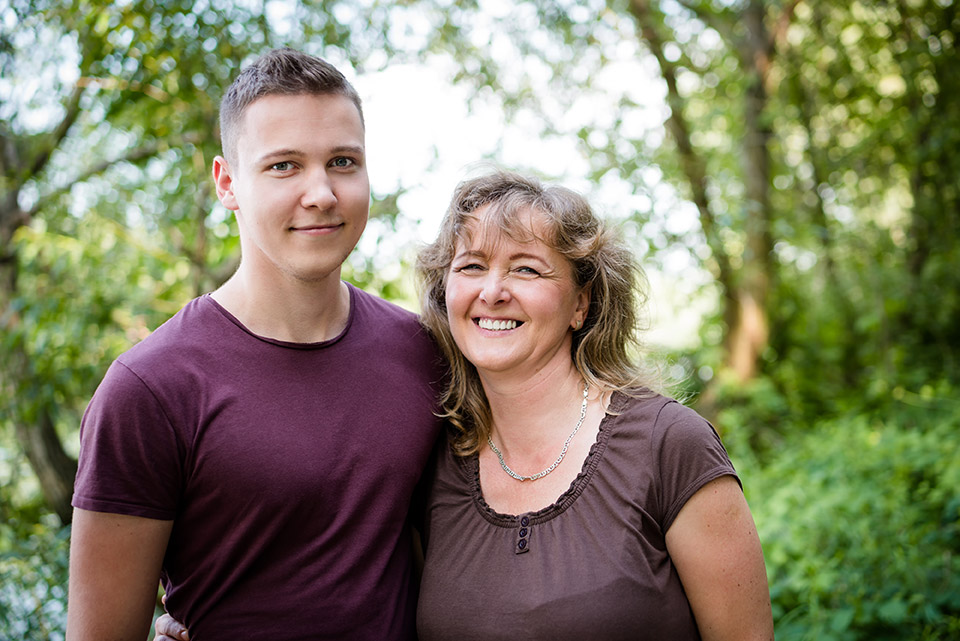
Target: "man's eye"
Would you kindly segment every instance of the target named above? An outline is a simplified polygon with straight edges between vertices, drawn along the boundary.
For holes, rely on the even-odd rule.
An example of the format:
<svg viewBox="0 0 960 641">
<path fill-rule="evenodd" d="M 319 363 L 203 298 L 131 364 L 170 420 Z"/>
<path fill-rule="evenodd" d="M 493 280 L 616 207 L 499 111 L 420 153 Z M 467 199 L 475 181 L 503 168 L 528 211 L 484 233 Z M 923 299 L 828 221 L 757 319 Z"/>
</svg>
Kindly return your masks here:
<svg viewBox="0 0 960 641">
<path fill-rule="evenodd" d="M 283 172 L 283 171 L 287 171 L 293 168 L 292 163 L 288 161 L 283 161 L 271 165 L 270 169 Z"/>
<path fill-rule="evenodd" d="M 351 166 L 356 163 L 353 159 L 345 157 L 338 157 L 333 160 L 331 164 L 335 167 L 346 168 Z"/>
</svg>

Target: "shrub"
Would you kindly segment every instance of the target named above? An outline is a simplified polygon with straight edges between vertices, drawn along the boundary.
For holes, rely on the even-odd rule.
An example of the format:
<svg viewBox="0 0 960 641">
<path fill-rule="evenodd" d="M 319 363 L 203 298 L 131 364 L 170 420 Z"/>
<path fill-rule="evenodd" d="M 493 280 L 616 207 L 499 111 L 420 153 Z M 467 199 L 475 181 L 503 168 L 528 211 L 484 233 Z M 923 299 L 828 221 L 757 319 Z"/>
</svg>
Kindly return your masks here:
<svg viewBox="0 0 960 641">
<path fill-rule="evenodd" d="M 764 544 L 778 640 L 857 641 L 957 639 L 960 629 L 960 405 L 928 398 L 921 408 L 898 404 L 882 418 L 855 416 L 830 420 L 803 432 L 795 429 L 763 467 L 753 470 L 746 482 L 748 497 Z"/>
<path fill-rule="evenodd" d="M 26 523 L 15 518 L 0 523 L 0 639 L 49 640 L 54 641 L 64 638 L 67 593 L 69 530 L 53 523 L 40 522 Z"/>
</svg>

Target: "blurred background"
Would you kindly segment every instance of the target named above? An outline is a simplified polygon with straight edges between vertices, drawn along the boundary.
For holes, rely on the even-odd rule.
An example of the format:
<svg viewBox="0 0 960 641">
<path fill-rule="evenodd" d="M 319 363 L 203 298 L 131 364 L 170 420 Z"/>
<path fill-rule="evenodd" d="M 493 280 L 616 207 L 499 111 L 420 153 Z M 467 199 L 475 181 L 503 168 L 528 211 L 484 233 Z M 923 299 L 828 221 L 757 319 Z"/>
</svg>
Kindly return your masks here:
<svg viewBox="0 0 960 641">
<path fill-rule="evenodd" d="M 223 91 L 242 66 L 269 48 L 288 45 L 326 58 L 344 71 L 364 97 L 373 198 L 371 222 L 344 275 L 345 279 L 416 311 L 411 265 L 419 243 L 432 239 L 454 184 L 489 162 L 561 182 L 587 195 L 601 214 L 621 226 L 650 274 L 652 300 L 648 345 L 690 404 L 714 421 L 740 473 L 763 540 L 779 640 L 960 639 L 960 64 L 956 40 L 960 22 L 955 0 L 401 0 L 294 1 L 290 0 L 0 0 L 0 639 L 63 639 L 70 509 L 81 413 L 110 362 L 197 295 L 218 287 L 237 265 L 239 247 L 233 218 L 216 201 L 209 167 L 219 148 L 216 111 Z"/>
</svg>

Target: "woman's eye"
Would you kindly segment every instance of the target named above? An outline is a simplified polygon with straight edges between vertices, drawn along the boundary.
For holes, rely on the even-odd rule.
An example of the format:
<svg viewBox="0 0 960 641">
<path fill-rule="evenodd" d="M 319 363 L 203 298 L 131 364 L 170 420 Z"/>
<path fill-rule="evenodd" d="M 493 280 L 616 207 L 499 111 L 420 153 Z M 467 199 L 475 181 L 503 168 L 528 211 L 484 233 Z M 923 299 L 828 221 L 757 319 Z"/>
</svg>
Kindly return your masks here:
<svg viewBox="0 0 960 641">
<path fill-rule="evenodd" d="M 474 271 L 482 270 L 484 268 L 480 265 L 475 263 L 467 264 L 455 268 L 454 270 L 455 272 Z"/>
<path fill-rule="evenodd" d="M 539 272 L 533 268 L 528 266 L 522 266 L 517 268 L 516 267 L 516 271 L 520 273 L 534 275 L 539 275 Z"/>
</svg>

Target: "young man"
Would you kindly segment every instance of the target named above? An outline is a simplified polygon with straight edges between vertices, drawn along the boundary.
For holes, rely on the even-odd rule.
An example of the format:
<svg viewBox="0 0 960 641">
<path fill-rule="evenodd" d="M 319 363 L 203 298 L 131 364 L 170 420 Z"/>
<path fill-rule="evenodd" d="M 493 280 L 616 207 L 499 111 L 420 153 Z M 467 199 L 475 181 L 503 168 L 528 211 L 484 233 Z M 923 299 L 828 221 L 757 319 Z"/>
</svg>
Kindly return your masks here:
<svg viewBox="0 0 960 641">
<path fill-rule="evenodd" d="M 195 300 L 111 365 L 82 422 L 80 464 L 74 498 L 67 639 L 145 639 L 148 631 L 159 577 L 165 582 L 168 611 L 189 627 L 193 639 L 235 639 L 261 633 L 273 639 L 414 639 L 413 570 L 407 523 L 409 501 L 439 431 L 433 385 L 441 375 L 437 352 L 413 315 L 341 282 L 341 264 L 358 241 L 367 219 L 369 199 L 360 99 L 339 71 L 321 60 L 289 50 L 271 51 L 239 75 L 220 106 L 223 156 L 214 159 L 213 174 L 220 202 L 236 213 L 243 257 L 236 273 L 219 290 Z"/>
</svg>

